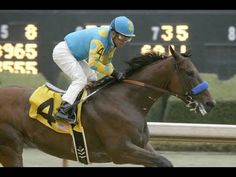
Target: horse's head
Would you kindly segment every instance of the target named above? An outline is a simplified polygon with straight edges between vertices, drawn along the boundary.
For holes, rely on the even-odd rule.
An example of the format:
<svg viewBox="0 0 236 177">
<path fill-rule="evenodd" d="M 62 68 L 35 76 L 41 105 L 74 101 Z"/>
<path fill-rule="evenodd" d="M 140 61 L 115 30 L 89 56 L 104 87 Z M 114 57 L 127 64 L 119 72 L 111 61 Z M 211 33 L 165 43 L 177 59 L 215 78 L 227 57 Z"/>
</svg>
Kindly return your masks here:
<svg viewBox="0 0 236 177">
<path fill-rule="evenodd" d="M 215 102 L 212 97 L 208 90 L 208 83 L 205 81 L 203 81 L 198 71 L 194 65 L 189 58 L 191 54 L 191 50 L 189 49 L 185 54 L 181 54 L 176 51 L 171 47 L 170 46 L 170 50 L 173 57 L 174 61 L 173 63 L 175 72 L 171 78 L 168 86 L 168 90 L 172 91 L 178 94 L 182 100 L 186 103 L 186 106 L 190 108 L 190 110 L 195 112 L 204 115 L 209 112 L 215 106 Z"/>
<path fill-rule="evenodd" d="M 216 104 L 208 90 L 208 83 L 203 81 L 198 71 L 190 59 L 191 52 L 190 48 L 185 54 L 181 54 L 176 51 L 175 52 L 171 46 L 170 49 L 172 56 L 164 58 L 164 59 L 158 55 L 151 53 L 132 59 L 129 63 L 130 67 L 128 71 L 128 76 L 130 75 L 129 79 L 135 80 L 139 82 L 141 81 L 145 86 L 159 92 L 166 93 L 173 95 L 181 99 L 185 102 L 187 107 L 189 107 L 191 111 L 204 115 L 210 111 L 214 106 Z"/>
</svg>

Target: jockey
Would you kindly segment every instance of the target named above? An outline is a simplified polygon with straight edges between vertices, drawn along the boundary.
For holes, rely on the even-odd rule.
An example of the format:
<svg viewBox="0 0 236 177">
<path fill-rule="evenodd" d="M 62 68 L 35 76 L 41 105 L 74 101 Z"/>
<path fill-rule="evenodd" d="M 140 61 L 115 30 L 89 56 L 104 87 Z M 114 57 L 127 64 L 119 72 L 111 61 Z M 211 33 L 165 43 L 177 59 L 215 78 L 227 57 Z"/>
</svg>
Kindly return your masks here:
<svg viewBox="0 0 236 177">
<path fill-rule="evenodd" d="M 102 27 L 98 27 L 87 29 L 82 30 L 70 33 L 65 36 L 64 40 L 56 45 L 53 51 L 53 60 L 65 74 L 69 76 L 72 81 L 68 88 L 66 92 L 62 97 L 62 103 L 55 117 L 59 119 L 67 120 L 71 123 L 74 123 L 74 121 L 65 110 L 73 104 L 81 90 L 86 86 L 89 81 L 97 81 L 97 76 L 96 72 L 101 73 L 104 75 L 111 75 L 119 81 L 125 79 L 125 75 L 121 72 L 115 70 L 112 64 L 112 59 L 116 48 L 121 48 L 135 36 L 134 31 L 134 26 L 131 20 L 124 16 L 119 16 L 112 20 L 111 24 L 108 28 Z"/>
</svg>

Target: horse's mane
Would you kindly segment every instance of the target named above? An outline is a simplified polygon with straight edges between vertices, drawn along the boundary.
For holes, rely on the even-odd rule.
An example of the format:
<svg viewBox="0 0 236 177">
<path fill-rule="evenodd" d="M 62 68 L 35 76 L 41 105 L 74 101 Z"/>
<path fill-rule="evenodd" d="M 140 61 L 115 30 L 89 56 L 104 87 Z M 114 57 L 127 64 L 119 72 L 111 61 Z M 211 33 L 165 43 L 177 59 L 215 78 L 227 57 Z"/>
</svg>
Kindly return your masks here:
<svg viewBox="0 0 236 177">
<path fill-rule="evenodd" d="M 131 60 L 125 62 L 130 66 L 126 70 L 125 72 L 126 76 L 130 76 L 131 75 L 139 69 L 156 61 L 161 61 L 165 59 L 171 57 L 164 54 L 164 55 L 162 54 L 151 51 L 144 54 L 131 59 Z M 92 84 L 89 88 L 95 88 L 95 89 L 99 87 L 112 79 L 110 76 L 105 76 Z M 190 57 L 191 55 L 191 51 L 190 49 L 185 52 L 187 53 L 182 53 L 180 54 L 184 57 Z"/>
<path fill-rule="evenodd" d="M 129 67 L 126 71 L 126 76 L 131 75 L 136 71 L 141 68 L 154 62 L 160 60 L 162 60 L 168 57 L 164 55 L 160 55 L 159 53 L 151 52 L 147 52 L 149 53 L 146 53 L 140 56 L 134 58 L 129 61 L 125 62 L 129 65 Z"/>
<path fill-rule="evenodd" d="M 125 72 L 126 76 L 132 75 L 135 72 L 139 69 L 156 61 L 161 60 L 168 58 L 169 57 L 165 55 L 161 55 L 158 53 L 153 52 L 149 52 L 140 56 L 133 58 L 129 61 L 126 62 L 129 66 L 127 70 Z M 110 76 L 105 76 L 92 84 L 92 88 L 95 89 L 103 85 L 107 82 L 112 79 Z"/>
</svg>

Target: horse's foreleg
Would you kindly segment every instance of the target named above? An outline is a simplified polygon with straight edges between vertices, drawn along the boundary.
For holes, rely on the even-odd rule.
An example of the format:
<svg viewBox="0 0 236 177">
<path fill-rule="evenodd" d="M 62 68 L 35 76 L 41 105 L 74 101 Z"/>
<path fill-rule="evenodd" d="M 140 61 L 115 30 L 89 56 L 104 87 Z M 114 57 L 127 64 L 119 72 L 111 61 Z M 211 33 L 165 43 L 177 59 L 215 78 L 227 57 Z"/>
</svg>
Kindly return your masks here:
<svg viewBox="0 0 236 177">
<path fill-rule="evenodd" d="M 166 158 L 160 155 L 154 151 L 146 150 L 148 149 L 143 149 L 135 145 L 130 142 L 126 144 L 128 145 L 119 152 L 116 151 L 115 154 L 119 154 L 112 157 L 114 163 L 120 164 L 123 163 L 127 163 L 141 165 L 149 167 L 171 167 L 173 166 L 171 162 Z"/>
<path fill-rule="evenodd" d="M 0 124 L 0 163 L 5 167 L 22 167 L 23 165 L 22 152 L 23 154 L 23 143 L 21 138 L 20 137 L 18 132 L 10 126 L 6 124 Z"/>
<path fill-rule="evenodd" d="M 153 147 L 150 143 L 147 143 L 145 147 L 145 149 L 149 151 L 158 155 L 159 156 L 160 155 Z"/>
</svg>

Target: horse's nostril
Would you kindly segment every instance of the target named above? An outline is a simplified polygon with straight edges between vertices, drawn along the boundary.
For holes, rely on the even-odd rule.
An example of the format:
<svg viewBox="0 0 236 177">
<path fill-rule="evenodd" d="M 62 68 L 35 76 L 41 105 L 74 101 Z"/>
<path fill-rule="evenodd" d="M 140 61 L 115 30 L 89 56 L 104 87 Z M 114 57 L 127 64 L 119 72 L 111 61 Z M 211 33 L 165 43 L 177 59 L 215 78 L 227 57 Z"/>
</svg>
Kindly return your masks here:
<svg viewBox="0 0 236 177">
<path fill-rule="evenodd" d="M 216 102 L 215 101 L 212 101 L 208 102 L 205 104 L 209 107 L 213 108 L 216 104 Z"/>
</svg>

